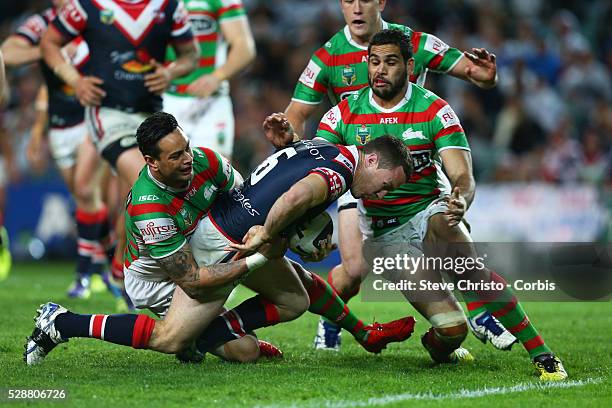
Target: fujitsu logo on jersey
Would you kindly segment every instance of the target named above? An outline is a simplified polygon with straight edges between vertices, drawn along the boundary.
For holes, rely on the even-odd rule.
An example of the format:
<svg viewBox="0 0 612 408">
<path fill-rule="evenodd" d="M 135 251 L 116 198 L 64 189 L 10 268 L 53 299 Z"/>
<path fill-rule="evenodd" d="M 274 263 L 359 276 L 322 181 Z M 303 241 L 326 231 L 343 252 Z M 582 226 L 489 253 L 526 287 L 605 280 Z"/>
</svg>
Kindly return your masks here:
<svg viewBox="0 0 612 408">
<path fill-rule="evenodd" d="M 257 210 L 253 208 L 250 202 L 250 199 L 245 197 L 241 191 L 240 189 L 234 189 L 232 192 L 232 198 L 236 201 L 240 203 L 243 209 L 245 209 L 247 213 L 253 217 L 260 215 L 260 214 Z"/>
<path fill-rule="evenodd" d="M 141 235 L 145 244 L 150 244 L 163 241 L 171 237 L 177 233 L 177 228 L 172 219 L 168 218 L 156 218 L 156 219 L 140 221 L 136 221 L 135 224 Z"/>
</svg>

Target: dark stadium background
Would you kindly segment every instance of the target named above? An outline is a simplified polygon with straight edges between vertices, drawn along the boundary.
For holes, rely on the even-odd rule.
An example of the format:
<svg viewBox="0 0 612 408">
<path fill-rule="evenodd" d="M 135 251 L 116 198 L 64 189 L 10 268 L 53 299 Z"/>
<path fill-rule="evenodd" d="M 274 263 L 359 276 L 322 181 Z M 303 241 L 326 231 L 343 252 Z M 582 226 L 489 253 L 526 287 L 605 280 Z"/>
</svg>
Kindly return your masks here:
<svg viewBox="0 0 612 408">
<path fill-rule="evenodd" d="M 390 0 L 383 15 L 386 19 L 432 33 L 459 49 L 483 46 L 497 55 L 500 82 L 494 90 L 484 91 L 457 80 L 429 73 L 426 86 L 446 99 L 459 115 L 471 145 L 478 188 L 477 201 L 469 214 L 476 222 L 475 238 L 485 240 L 597 241 L 609 242 L 612 235 L 610 212 L 612 205 L 612 107 L 612 3 L 607 0 L 581 1 L 509 0 L 483 1 L 430 0 L 426 2 Z M 232 91 L 236 122 L 235 166 L 246 174 L 272 150 L 260 131 L 260 124 L 268 113 L 284 110 L 290 99 L 294 85 L 312 52 L 344 25 L 337 1 L 327 0 L 307 1 L 289 0 L 265 1 L 245 0 L 258 51 L 257 58 L 248 71 L 232 82 Z M 41 255 L 41 244 L 46 246 L 47 255 L 66 255 L 63 250 L 70 247 L 52 234 L 63 228 L 69 233 L 71 226 L 60 226 L 62 207 L 71 207 L 52 162 L 35 170 L 29 166 L 24 153 L 33 119 L 33 101 L 41 80 L 38 66 L 10 70 L 11 104 L 0 115 L 4 136 L 9 138 L 15 150 L 16 168 L 10 172 L 6 221 L 16 258 Z M 0 1 L 0 36 L 3 40 L 27 16 L 48 6 L 50 1 Z M 309 136 L 316 129 L 317 121 L 309 121 Z M 544 224 L 536 223 L 542 216 L 550 220 Z M 316 117 L 320 117 L 327 107 L 323 106 Z M 47 220 L 40 214 L 46 210 Z"/>
</svg>

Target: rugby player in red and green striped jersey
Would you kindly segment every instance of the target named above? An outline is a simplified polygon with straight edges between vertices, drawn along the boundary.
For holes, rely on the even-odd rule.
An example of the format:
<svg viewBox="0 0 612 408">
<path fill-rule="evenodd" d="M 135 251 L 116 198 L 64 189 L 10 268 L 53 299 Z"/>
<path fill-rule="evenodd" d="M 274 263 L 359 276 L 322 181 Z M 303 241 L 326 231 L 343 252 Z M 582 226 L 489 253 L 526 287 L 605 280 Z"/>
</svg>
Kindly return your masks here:
<svg viewBox="0 0 612 408">
<path fill-rule="evenodd" d="M 368 75 L 369 86 L 344 100 L 325 114 L 316 136 L 338 144 L 359 145 L 388 133 L 402 140 L 413 156 L 415 170 L 410 182 L 378 199 L 363 200 L 365 219 L 363 231 L 369 242 L 387 257 L 396 257 L 398 244 L 407 243 L 471 243 L 471 237 L 461 221 L 474 196 L 475 184 L 471 168 L 471 157 L 468 143 L 458 118 L 447 103 L 428 90 L 406 80 L 414 65 L 408 37 L 398 30 L 382 30 L 373 37 L 369 46 Z M 528 352 L 540 374 L 540 378 L 546 380 L 561 380 L 567 377 L 560 360 L 555 357 L 531 323 L 514 295 L 502 277 L 486 268 L 481 270 L 473 269 L 457 276 L 476 282 L 490 282 L 503 284 L 504 290 L 496 293 L 479 290 L 462 292 L 467 299 L 482 301 L 484 307 L 517 337 Z M 415 306 L 434 326 L 423 337 L 422 341 L 435 361 L 445 361 L 462 341 L 467 329 L 461 310 L 450 301 L 436 302 L 420 302 Z M 360 281 L 359 277 L 349 282 L 334 282 L 339 294 L 349 296 Z M 477 258 L 471 246 L 466 245 L 461 255 Z M 355 261 L 362 263 L 361 270 L 368 269 L 364 260 L 360 255 Z M 450 186 L 442 171 L 442 165 L 450 181 Z"/>
<path fill-rule="evenodd" d="M 402 30 L 410 37 L 414 58 L 414 69 L 409 80 L 423 86 L 427 71 L 445 73 L 472 83 L 482 88 L 490 88 L 496 85 L 496 71 L 495 56 L 482 49 L 472 49 L 472 53 L 462 52 L 450 46 L 431 34 L 415 31 L 408 27 L 383 21 L 381 14 L 386 4 L 386 0 L 339 0 L 346 26 L 315 52 L 297 83 L 292 100 L 286 110 L 287 117 L 295 130 L 302 136 L 305 126 L 305 121 L 311 116 L 327 94 L 333 105 L 367 85 L 367 49 L 369 39 L 379 30 L 385 28 L 394 28 Z M 357 222 L 357 211 L 352 208 L 340 208 L 339 214 L 340 230 L 340 247 L 343 263 L 337 266 L 329 276 L 345 275 L 358 276 L 360 272 L 356 263 L 351 261 L 359 256 L 360 246 L 353 244 L 359 241 L 360 234 L 356 228 Z M 502 349 L 510 349 L 514 339 L 488 316 L 484 307 L 477 303 L 472 302 L 467 304 L 471 325 L 476 336 L 482 341 L 490 340 L 495 347 Z M 506 335 L 502 338 L 485 326 L 475 322 L 484 322 L 496 331 L 500 330 Z M 332 339 L 336 336 L 327 333 L 326 339 Z"/>
<path fill-rule="evenodd" d="M 198 43 L 200 52 L 197 69 L 188 75 L 175 80 L 164 95 L 164 111 L 174 114 L 194 146 L 206 146 L 222 154 L 229 159 L 232 155 L 234 139 L 234 118 L 228 81 L 245 68 L 254 60 L 256 53 L 255 44 L 244 7 L 241 0 L 182 0 L 189 17 L 194 36 Z M 176 60 L 174 49 L 168 48 L 167 61 Z"/>
<path fill-rule="evenodd" d="M 482 88 L 490 88 L 496 85 L 496 72 L 495 57 L 483 49 L 472 49 L 473 53 L 463 52 L 446 44 L 432 34 L 415 31 L 406 26 L 385 22 L 381 15 L 387 0 L 339 0 L 346 25 L 312 55 L 295 88 L 292 100 L 285 112 L 294 129 L 301 135 L 304 130 L 305 121 L 314 113 L 316 106 L 323 101 L 325 93 L 329 96 L 331 104 L 336 104 L 349 95 L 367 86 L 367 49 L 369 39 L 381 29 L 393 28 L 401 30 L 410 37 L 414 56 L 414 69 L 409 81 L 424 85 L 426 74 L 429 70 L 440 73 L 445 73 L 473 83 Z"/>
</svg>

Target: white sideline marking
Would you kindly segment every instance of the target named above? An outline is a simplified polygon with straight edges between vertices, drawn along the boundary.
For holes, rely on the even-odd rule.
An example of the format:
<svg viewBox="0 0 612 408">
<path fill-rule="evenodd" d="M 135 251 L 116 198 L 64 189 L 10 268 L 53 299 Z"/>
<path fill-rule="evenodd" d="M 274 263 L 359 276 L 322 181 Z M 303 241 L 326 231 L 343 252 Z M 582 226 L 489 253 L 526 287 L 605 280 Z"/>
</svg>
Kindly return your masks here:
<svg viewBox="0 0 612 408">
<path fill-rule="evenodd" d="M 364 400 L 339 400 L 335 401 L 325 400 L 320 400 L 306 401 L 300 404 L 288 404 L 260 405 L 259 408 L 305 408 L 309 407 L 342 408 L 365 407 L 376 405 L 385 405 L 410 400 L 437 400 L 471 398 L 477 398 L 492 395 L 499 395 L 529 391 L 534 390 L 543 390 L 559 388 L 569 388 L 601 383 L 603 378 L 588 378 L 584 380 L 574 380 L 558 382 L 540 383 L 522 383 L 508 387 L 496 387 L 471 390 L 467 389 L 461 389 L 455 392 L 440 394 L 435 394 L 431 392 L 421 393 L 409 393 L 389 395 L 382 397 L 374 397 Z"/>
</svg>

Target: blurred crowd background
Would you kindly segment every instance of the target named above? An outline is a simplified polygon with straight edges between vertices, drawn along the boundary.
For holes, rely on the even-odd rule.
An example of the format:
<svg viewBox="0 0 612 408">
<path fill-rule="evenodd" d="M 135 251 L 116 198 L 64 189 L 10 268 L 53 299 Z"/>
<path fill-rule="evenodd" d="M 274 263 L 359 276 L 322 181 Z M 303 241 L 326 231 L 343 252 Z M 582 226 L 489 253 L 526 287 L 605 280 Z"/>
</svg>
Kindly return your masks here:
<svg viewBox="0 0 612 408">
<path fill-rule="evenodd" d="M 447 43 L 464 50 L 474 47 L 484 47 L 497 56 L 499 83 L 495 89 L 486 91 L 452 78 L 429 73 L 426 86 L 448 101 L 460 117 L 472 148 L 475 175 L 479 185 L 499 185 L 503 183 L 543 183 L 553 186 L 587 185 L 607 212 L 608 226 L 612 197 L 612 3 L 608 0 L 428 0 L 389 0 L 383 16 L 386 20 L 407 25 L 418 31 L 433 33 Z M 312 53 L 344 25 L 337 0 L 244 0 L 257 46 L 257 59 L 247 71 L 231 83 L 236 122 L 235 166 L 246 174 L 273 150 L 261 133 L 261 123 L 269 113 L 284 110 L 289 102 L 296 82 Z M 33 180 L 58 178 L 52 163 L 32 168 L 26 161 L 24 152 L 33 119 L 33 101 L 41 80 L 38 67 L 32 66 L 10 71 L 11 105 L 0 115 L 4 136 L 14 146 L 16 162 L 9 175 L 14 183 L 27 183 Z M 49 7 L 49 0 L 23 0 L 19 2 L 0 2 L 0 38 L 4 38 L 31 13 Z M 313 135 L 318 122 L 314 119 L 308 123 L 307 138 Z M 323 104 L 314 118 L 319 118 L 329 107 Z"/>
</svg>

